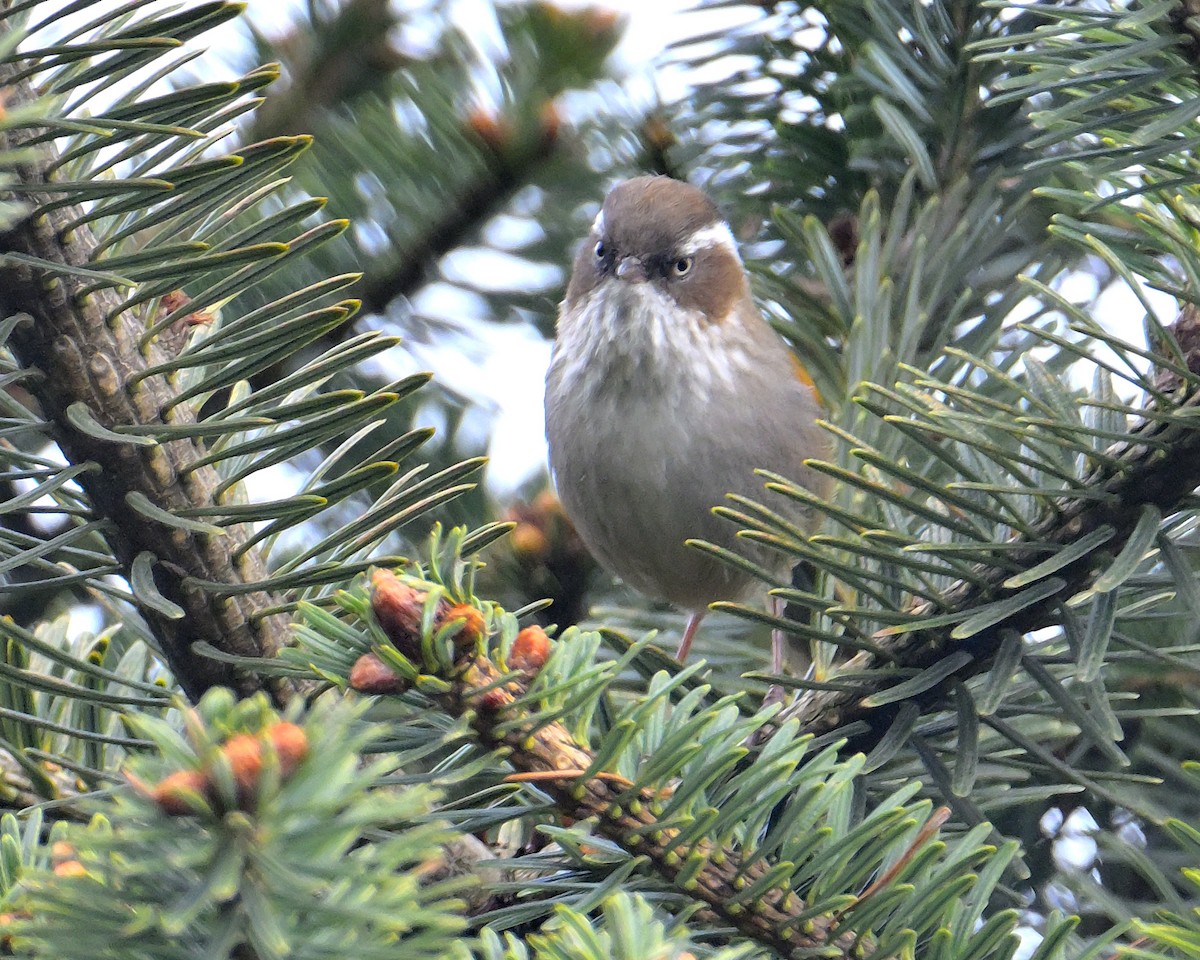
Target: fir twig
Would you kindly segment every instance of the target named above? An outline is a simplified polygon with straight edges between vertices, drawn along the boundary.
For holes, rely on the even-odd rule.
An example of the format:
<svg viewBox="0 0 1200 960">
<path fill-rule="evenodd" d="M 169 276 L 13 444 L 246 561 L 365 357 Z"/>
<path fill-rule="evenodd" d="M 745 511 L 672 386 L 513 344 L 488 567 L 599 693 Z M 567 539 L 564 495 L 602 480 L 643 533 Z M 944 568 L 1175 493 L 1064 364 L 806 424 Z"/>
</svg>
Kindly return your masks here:
<svg viewBox="0 0 1200 960">
<path fill-rule="evenodd" d="M 786 884 L 777 884 L 746 905 L 735 904 L 738 891 L 754 885 L 773 865 L 762 859 L 744 866 L 736 853 L 701 842 L 691 844 L 675 842 L 678 829 L 655 829 L 656 814 L 664 800 L 643 789 L 632 791 L 600 773 L 584 778 L 578 775 L 594 766 L 594 754 L 577 743 L 560 721 L 538 726 L 519 724 L 508 707 L 527 690 L 527 685 L 510 679 L 487 657 L 475 655 L 457 664 L 458 674 L 438 701 L 451 716 L 468 716 L 482 743 L 505 749 L 509 761 L 518 771 L 538 775 L 539 786 L 554 798 L 561 814 L 576 820 L 595 819 L 597 831 L 628 850 L 647 857 L 662 876 L 708 906 L 712 912 L 750 938 L 785 954 L 836 947 L 836 951 L 822 955 L 852 958 L 855 936 L 839 936 L 835 917 L 827 915 L 799 921 L 806 905 Z M 706 865 L 685 883 L 680 879 L 686 864 L 700 858 Z"/>
<path fill-rule="evenodd" d="M 363 307 L 369 313 L 382 313 L 396 297 L 412 297 L 430 278 L 430 272 L 440 257 L 461 245 L 477 230 L 508 203 L 514 193 L 535 177 L 535 173 L 554 155 L 557 144 L 557 118 L 550 120 L 554 107 L 547 102 L 546 122 L 533 130 L 523 131 L 515 138 L 485 139 L 483 146 L 484 168 L 475 180 L 461 189 L 439 219 L 434 221 L 404 249 L 386 255 L 367 267 L 361 285 Z"/>
<path fill-rule="evenodd" d="M 417 685 L 451 716 L 466 718 L 481 744 L 500 749 L 517 772 L 513 780 L 531 779 L 553 798 L 561 816 L 573 821 L 592 820 L 597 832 L 633 854 L 645 858 L 664 879 L 748 937 L 783 954 L 853 958 L 871 953 L 870 937 L 838 930 L 841 918 L 830 911 L 813 914 L 771 858 L 761 857 L 745 863 L 739 852 L 703 837 L 693 839 L 659 818 L 672 798 L 596 768 L 604 765 L 593 751 L 579 743 L 560 720 L 547 720 L 529 708 L 531 683 L 549 655 L 549 644 L 539 627 L 514 643 L 508 654 L 508 671 L 500 669 L 480 643 L 486 632 L 482 615 L 468 603 L 452 605 L 435 591 L 426 593 L 385 571 L 375 572 L 372 605 L 375 618 L 395 648 L 364 655 L 349 676 L 349 685 L 364 692 L 397 692 L 407 681 L 388 670 L 403 665 L 406 676 L 414 669 L 436 675 L 436 682 Z M 762 886 L 751 899 L 744 892 Z"/>
<path fill-rule="evenodd" d="M 1020 588 L 1004 588 L 1004 582 L 1014 577 L 1014 571 L 1032 568 L 1045 558 L 1035 544 L 1071 545 L 1108 524 L 1117 532 L 1109 543 L 1113 551 L 1124 545 L 1148 508 L 1169 515 L 1200 483 L 1200 434 L 1189 414 L 1200 407 L 1200 390 L 1193 390 L 1175 409 L 1184 416 L 1148 419 L 1128 439 L 1109 448 L 1101 464 L 1084 484 L 1089 496 L 1059 500 L 1052 517 L 1034 530 L 1029 551 L 1005 550 L 1005 566 L 977 567 L 978 576 L 973 582 L 957 581 L 936 599 L 913 603 L 907 614 L 915 621 L 937 614 L 951 622 L 954 613 L 974 611 L 1018 593 Z M 905 632 L 882 632 L 874 637 L 882 652 L 862 651 L 842 665 L 839 672 L 868 671 L 884 664 L 920 671 L 935 665 L 954 652 L 964 652 L 970 657 L 947 677 L 914 698 L 924 707 L 941 701 L 952 683 L 984 671 L 994 660 L 1006 632 L 1024 633 L 1057 623 L 1056 613 L 1063 603 L 1092 584 L 1103 571 L 1096 568 L 1096 555 L 1091 551 L 1055 572 L 1061 584 L 1042 599 L 964 638 L 954 635 L 961 622 Z M 873 696 L 891 685 L 887 679 L 852 690 L 810 690 L 801 695 L 787 714 L 798 719 L 804 732 L 822 736 L 862 720 L 869 730 L 852 738 L 852 746 L 867 750 L 886 733 L 900 705 L 913 697 L 872 706 Z"/>
<path fill-rule="evenodd" d="M 99 244 L 88 225 L 70 222 L 82 216 L 79 206 L 63 203 L 24 218 L 0 236 L 0 250 L 63 267 L 56 277 L 22 264 L 5 269 L 0 287 L 0 313 L 30 318 L 15 329 L 9 341 L 23 362 L 46 374 L 28 387 L 55 428 L 57 442 L 73 463 L 95 462 L 104 468 L 77 476 L 126 571 L 143 552 L 158 558 L 155 589 L 186 616 L 147 607 L 143 611 L 161 641 L 164 655 L 184 690 L 196 697 L 212 686 L 227 685 L 246 695 L 264 687 L 260 677 L 194 652 L 198 640 L 242 658 L 274 655 L 286 638 L 286 618 L 265 613 L 281 601 L 263 589 L 227 595 L 203 589 L 202 583 L 252 584 L 269 578 L 257 551 L 238 552 L 250 530 L 229 525 L 220 536 L 150 521 L 130 504 L 134 494 L 174 515 L 213 504 L 220 479 L 212 467 L 187 468 L 206 454 L 201 441 L 185 438 L 150 445 L 117 439 L 116 428 L 167 423 L 164 413 L 175 397 L 164 376 L 138 377 L 151 365 L 167 358 L 156 344 L 140 345 L 145 329 L 130 313 L 120 313 L 121 295 L 110 286 L 84 294 L 88 279 L 71 271 L 90 262 Z M 46 172 L 57 153 L 44 144 L 36 149 L 38 160 L 15 167 L 15 183 L 55 189 Z M 13 81 L 23 62 L 0 63 L 0 88 L 8 87 L 12 104 L 33 102 L 37 96 L 28 80 Z M 21 150 L 42 132 L 36 129 L 0 133 L 1 150 Z M 175 424 L 196 422 L 188 409 L 176 405 L 172 419 Z M 291 684 L 273 681 L 270 688 L 278 700 L 288 699 Z M 70 411 L 81 408 L 91 411 L 88 425 Z"/>
</svg>

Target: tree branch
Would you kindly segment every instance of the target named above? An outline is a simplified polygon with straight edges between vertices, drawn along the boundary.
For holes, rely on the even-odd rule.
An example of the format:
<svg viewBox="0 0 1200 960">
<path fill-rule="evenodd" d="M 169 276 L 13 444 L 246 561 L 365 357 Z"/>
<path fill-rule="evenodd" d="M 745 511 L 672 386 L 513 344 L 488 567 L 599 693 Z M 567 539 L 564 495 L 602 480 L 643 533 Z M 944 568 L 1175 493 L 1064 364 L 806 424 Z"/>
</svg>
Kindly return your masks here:
<svg viewBox="0 0 1200 960">
<path fill-rule="evenodd" d="M 130 495 L 140 494 L 156 507 L 178 517 L 186 509 L 214 505 L 219 476 L 212 467 L 192 467 L 207 452 L 199 440 L 183 439 L 145 446 L 99 438 L 74 424 L 67 410 L 80 402 L 101 427 L 111 432 L 127 426 L 195 422 L 185 407 L 175 405 L 165 419 L 162 413 L 174 395 L 165 376 L 137 379 L 141 371 L 165 358 L 158 345 L 140 346 L 145 323 L 130 311 L 119 313 L 120 297 L 110 287 L 82 295 L 85 279 L 66 270 L 57 272 L 24 266 L 0 267 L 0 314 L 25 317 L 8 342 L 21 363 L 44 374 L 28 382 L 64 455 L 73 463 L 93 462 L 99 467 L 76 478 L 88 496 L 96 520 L 127 578 L 138 555 L 153 555 L 155 588 L 186 614 L 175 619 L 148 605 L 139 608 L 162 645 L 162 653 L 184 691 L 194 699 L 213 685 L 228 685 L 245 695 L 263 687 L 260 677 L 196 653 L 192 646 L 200 640 L 238 657 L 271 657 L 285 640 L 286 617 L 265 612 L 279 606 L 280 599 L 262 590 L 241 589 L 269 577 L 259 553 L 251 549 L 235 560 L 235 550 L 247 541 L 248 530 L 234 525 L 218 536 L 156 522 L 130 507 Z M 70 224 L 82 211 L 66 204 L 28 216 L 0 237 L 0 250 L 68 268 L 88 265 L 97 242 L 89 228 Z M 36 146 L 38 161 L 21 165 L 13 171 L 21 185 L 49 184 L 45 165 L 54 159 L 52 147 Z M 17 67 L 0 64 L 0 87 L 7 86 L 18 105 L 36 97 L 28 82 L 10 83 Z M 0 135 L 0 150 L 30 147 L 39 131 L 19 130 Z M 291 687 L 274 681 L 271 689 L 277 700 L 287 699 Z"/>
<path fill-rule="evenodd" d="M 973 610 L 1018 593 L 1002 584 L 1019 571 L 1031 569 L 1047 557 L 1035 544 L 1066 546 L 1107 525 L 1116 530 L 1109 543 L 1117 549 L 1127 541 L 1147 505 L 1169 514 L 1200 484 L 1200 436 L 1195 417 L 1187 415 L 1200 409 L 1200 391 L 1193 380 L 1180 405 L 1142 423 L 1129 438 L 1106 451 L 1107 463 L 1096 470 L 1085 485 L 1091 492 L 1105 496 L 1060 500 L 1052 518 L 1039 526 L 1028 550 L 1005 550 L 1005 568 L 978 568 L 978 582 L 960 581 L 945 591 L 936 606 L 927 600 L 912 606 L 913 619 Z M 884 665 L 920 671 L 934 666 L 953 653 L 966 653 L 970 660 L 919 696 L 873 707 L 868 698 L 890 686 L 881 682 L 863 684 L 852 690 L 809 690 L 801 695 L 787 713 L 799 719 L 803 731 L 820 736 L 849 728 L 851 749 L 868 750 L 886 733 L 902 702 L 913 702 L 924 708 L 943 702 L 951 683 L 983 672 L 993 663 L 1005 634 L 1020 634 L 1061 623 L 1059 611 L 1066 600 L 1092 583 L 1099 572 L 1095 550 L 1055 572 L 1059 586 L 1038 602 L 964 640 L 953 638 L 954 625 L 874 637 L 881 652 L 862 651 L 840 666 L 839 672 L 852 673 Z"/>
<path fill-rule="evenodd" d="M 534 129 L 517 134 L 511 126 L 477 113 L 469 124 L 483 139 L 485 168 L 475 180 L 463 186 L 448 202 L 442 215 L 431 223 L 403 249 L 388 254 L 368 265 L 359 287 L 364 310 L 368 313 L 382 313 L 397 297 L 411 297 L 429 281 L 432 270 L 440 258 L 464 243 L 493 216 L 501 211 L 516 192 L 534 179 L 537 171 L 554 155 L 558 141 L 558 118 L 552 103 L 546 100 L 540 113 L 541 121 Z"/>
<path fill-rule="evenodd" d="M 560 721 L 543 722 L 515 701 L 529 691 L 529 682 L 549 656 L 544 633 L 526 647 L 519 636 L 508 656 L 508 673 L 475 648 L 483 633 L 482 615 L 472 607 L 439 600 L 433 613 L 431 632 L 443 638 L 455 622 L 463 624 L 450 638 L 454 649 L 452 662 L 441 660 L 434 644 L 422 641 L 428 596 L 387 571 L 375 572 L 372 604 L 377 620 L 397 650 L 422 671 L 438 676 L 437 686 L 422 687 L 451 716 L 468 718 L 477 737 L 488 747 L 502 749 L 508 762 L 519 772 L 514 779 L 533 780 L 554 799 L 559 812 L 572 820 L 594 820 L 594 829 L 634 855 L 646 858 L 663 878 L 744 935 L 786 956 L 820 952 L 821 956 L 850 960 L 870 953 L 869 938 L 856 933 L 839 933 L 839 916 L 829 913 L 805 917 L 806 904 L 784 879 L 768 886 L 751 899 L 742 896 L 778 866 L 765 856 L 745 864 L 737 851 L 705 841 L 682 842 L 679 830 L 657 819 L 669 799 L 602 770 L 586 777 L 597 757 L 576 741 Z M 377 654 L 364 654 L 348 678 L 349 686 L 364 693 L 399 693 L 406 685 Z"/>
</svg>

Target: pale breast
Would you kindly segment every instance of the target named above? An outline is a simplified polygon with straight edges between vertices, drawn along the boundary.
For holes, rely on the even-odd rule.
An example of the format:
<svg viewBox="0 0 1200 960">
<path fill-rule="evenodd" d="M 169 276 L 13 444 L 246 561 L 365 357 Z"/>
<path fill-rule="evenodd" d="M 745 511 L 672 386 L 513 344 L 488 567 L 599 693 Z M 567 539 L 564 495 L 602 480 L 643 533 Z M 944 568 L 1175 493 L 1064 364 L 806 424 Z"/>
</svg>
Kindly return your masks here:
<svg viewBox="0 0 1200 960">
<path fill-rule="evenodd" d="M 737 599 L 751 582 L 746 574 L 684 544 L 685 539 L 702 539 L 733 549 L 774 570 L 786 570 L 789 560 L 736 538 L 737 524 L 714 516 L 711 509 L 732 492 L 763 501 L 803 527 L 809 519 L 795 503 L 767 492 L 753 468 L 765 468 L 815 487 L 817 480 L 803 465 L 804 458 L 824 454 L 823 440 L 813 424 L 818 407 L 810 391 L 796 381 L 785 346 L 762 324 L 770 339 L 734 337 L 699 321 L 691 328 L 643 303 L 614 324 L 612 304 L 605 305 L 606 318 L 561 331 L 547 381 L 546 409 L 551 465 L 560 497 L 586 543 L 605 566 L 637 590 L 693 610 L 717 599 Z M 603 339 L 616 333 L 623 337 L 619 345 Z"/>
</svg>

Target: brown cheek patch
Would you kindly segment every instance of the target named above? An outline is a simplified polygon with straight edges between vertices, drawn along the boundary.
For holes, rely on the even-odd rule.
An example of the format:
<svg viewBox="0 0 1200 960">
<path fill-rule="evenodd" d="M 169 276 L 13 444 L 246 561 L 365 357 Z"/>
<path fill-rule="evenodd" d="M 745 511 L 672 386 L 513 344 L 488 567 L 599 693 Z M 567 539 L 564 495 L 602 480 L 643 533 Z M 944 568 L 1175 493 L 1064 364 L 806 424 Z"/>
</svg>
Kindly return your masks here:
<svg viewBox="0 0 1200 960">
<path fill-rule="evenodd" d="M 707 249 L 697 252 L 691 277 L 679 284 L 676 291 L 677 300 L 682 307 L 700 311 L 709 322 L 718 323 L 724 321 L 729 315 L 732 308 L 747 292 L 747 282 L 741 264 L 724 249 Z"/>
</svg>

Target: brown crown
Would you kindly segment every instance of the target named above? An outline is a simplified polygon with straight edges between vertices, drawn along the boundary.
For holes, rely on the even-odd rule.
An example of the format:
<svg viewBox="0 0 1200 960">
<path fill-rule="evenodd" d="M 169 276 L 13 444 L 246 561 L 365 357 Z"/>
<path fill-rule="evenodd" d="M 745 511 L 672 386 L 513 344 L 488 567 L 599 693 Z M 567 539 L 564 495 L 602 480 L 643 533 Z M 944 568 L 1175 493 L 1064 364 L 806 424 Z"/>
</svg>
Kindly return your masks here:
<svg viewBox="0 0 1200 960">
<path fill-rule="evenodd" d="M 704 192 L 684 182 L 661 176 L 644 176 L 621 182 L 610 191 L 603 204 L 605 237 L 619 250 L 627 254 L 669 253 L 699 229 L 724 220 L 715 205 Z"/>
</svg>

